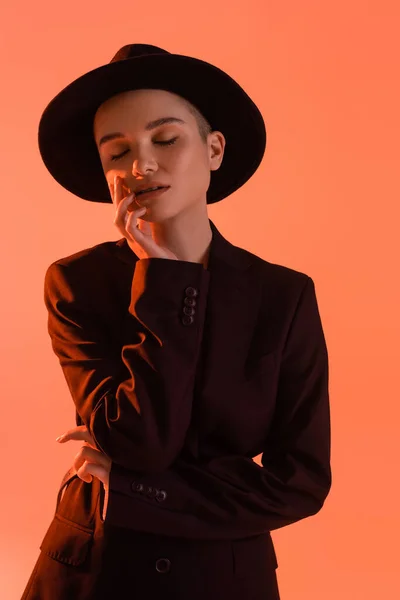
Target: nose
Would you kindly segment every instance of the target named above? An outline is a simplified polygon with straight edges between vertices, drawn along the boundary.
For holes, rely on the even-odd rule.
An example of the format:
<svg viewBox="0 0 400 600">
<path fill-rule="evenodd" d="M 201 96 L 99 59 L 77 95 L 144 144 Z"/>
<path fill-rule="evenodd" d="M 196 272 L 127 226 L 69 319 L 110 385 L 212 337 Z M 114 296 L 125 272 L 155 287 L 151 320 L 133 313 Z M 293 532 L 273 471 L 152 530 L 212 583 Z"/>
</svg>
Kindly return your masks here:
<svg viewBox="0 0 400 600">
<path fill-rule="evenodd" d="M 135 177 L 139 177 L 144 176 L 150 172 L 155 172 L 157 169 L 157 164 L 155 160 L 152 156 L 146 155 L 139 156 L 133 161 L 132 168 L 132 175 Z"/>
</svg>

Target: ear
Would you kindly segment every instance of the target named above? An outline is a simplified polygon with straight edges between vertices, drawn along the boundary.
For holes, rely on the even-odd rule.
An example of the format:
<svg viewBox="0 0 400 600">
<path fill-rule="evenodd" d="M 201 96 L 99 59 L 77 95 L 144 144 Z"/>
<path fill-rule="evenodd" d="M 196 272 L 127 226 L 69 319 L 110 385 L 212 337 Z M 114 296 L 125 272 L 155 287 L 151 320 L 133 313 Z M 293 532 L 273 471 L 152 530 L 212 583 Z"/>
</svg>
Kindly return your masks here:
<svg viewBox="0 0 400 600">
<path fill-rule="evenodd" d="M 209 157 L 210 171 L 218 170 L 222 162 L 223 158 L 226 141 L 224 136 L 221 132 L 217 131 L 213 131 L 210 135 L 209 146 Z"/>
</svg>

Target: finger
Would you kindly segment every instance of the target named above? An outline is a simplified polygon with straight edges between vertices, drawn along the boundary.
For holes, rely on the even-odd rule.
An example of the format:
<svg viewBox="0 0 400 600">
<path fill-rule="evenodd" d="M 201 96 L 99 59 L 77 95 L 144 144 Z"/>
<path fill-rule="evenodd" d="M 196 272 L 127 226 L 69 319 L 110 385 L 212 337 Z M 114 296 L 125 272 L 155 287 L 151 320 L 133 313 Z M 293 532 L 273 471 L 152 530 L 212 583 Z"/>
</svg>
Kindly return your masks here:
<svg viewBox="0 0 400 600">
<path fill-rule="evenodd" d="M 109 182 L 108 183 L 109 190 L 112 201 L 115 206 L 117 205 L 116 198 L 116 181 L 117 175 L 112 175 L 111 173 Z"/>
<path fill-rule="evenodd" d="M 126 185 L 125 184 L 124 180 L 122 178 L 121 183 L 121 198 L 125 198 L 128 195 L 132 193 L 131 189 Z"/>
<path fill-rule="evenodd" d="M 87 461 L 77 470 L 77 475 L 84 481 L 88 483 L 92 482 L 93 477 L 95 477 L 101 481 L 104 486 L 108 486 L 108 473 L 102 466 L 95 463 L 91 463 Z"/>
<path fill-rule="evenodd" d="M 131 211 L 135 209 L 134 193 L 131 194 L 129 194 L 122 199 L 120 201 L 116 209 L 114 220 L 114 223 L 119 230 L 122 234 L 122 235 L 126 236 L 125 225 L 126 221 L 126 217 L 129 207 Z"/>
<path fill-rule="evenodd" d="M 71 429 L 66 432 L 57 438 L 56 437 L 56 441 L 63 443 L 70 440 L 83 440 L 93 445 L 95 445 L 93 438 L 85 425 L 81 425 L 83 426 L 78 426 Z"/>
<path fill-rule="evenodd" d="M 147 207 L 140 207 L 140 208 L 131 212 L 125 214 L 125 226 L 127 233 L 132 235 L 132 232 L 136 232 L 137 230 L 141 231 L 144 226 L 145 222 L 143 219 L 143 217 L 147 211 Z M 151 232 L 150 223 L 149 226 L 149 232 Z"/>
<path fill-rule="evenodd" d="M 140 218 L 141 215 L 139 211 L 136 211 L 128 216 L 126 229 L 130 235 L 139 246 L 142 249 L 149 255 L 151 254 L 155 256 L 159 255 L 160 251 L 160 247 L 156 243 L 153 237 L 151 225 L 147 222 Z"/>
<path fill-rule="evenodd" d="M 150 222 L 142 218 L 139 218 L 138 223 L 138 228 L 143 234 L 147 236 L 151 236 L 153 235 L 152 228 Z"/>
<path fill-rule="evenodd" d="M 108 186 L 110 194 L 112 201 L 116 208 L 125 197 L 131 193 L 129 188 L 125 184 L 124 179 L 118 175 L 108 181 Z"/>
<path fill-rule="evenodd" d="M 121 202 L 120 209 L 117 214 L 115 223 L 117 227 L 123 236 L 127 239 L 131 241 L 136 242 L 137 241 L 134 235 L 132 235 L 132 229 L 133 229 L 131 224 L 132 220 L 137 224 L 139 218 L 143 216 L 147 210 L 146 207 L 140 207 L 137 209 L 132 208 L 130 212 L 127 211 L 127 204 L 129 204 L 129 196 L 125 203 L 125 199 Z M 142 248 L 138 248 L 139 253 Z"/>
<path fill-rule="evenodd" d="M 117 174 L 114 178 L 114 197 L 115 205 L 117 208 L 120 203 L 122 198 L 121 193 L 122 191 L 120 178 Z"/>
<path fill-rule="evenodd" d="M 112 181 L 107 181 L 110 195 L 113 205 L 114 203 L 114 182 Z"/>
<path fill-rule="evenodd" d="M 63 436 L 59 436 L 59 438 L 67 436 L 71 434 L 72 433 L 79 431 L 87 431 L 87 427 L 84 425 L 80 425 L 82 426 L 76 426 L 68 430 L 61 435 Z"/>
<path fill-rule="evenodd" d="M 117 207 L 121 199 L 121 184 L 123 188 L 123 185 L 121 179 L 119 175 L 115 175 L 110 177 L 110 181 L 108 181 L 108 185 L 110 193 L 111 198 L 114 205 Z"/>
<path fill-rule="evenodd" d="M 109 458 L 103 453 L 91 447 L 87 446 L 82 446 L 78 452 L 75 456 L 74 461 L 74 468 L 77 470 L 82 466 L 85 461 L 93 462 L 99 464 L 106 469 L 110 468 L 111 462 Z"/>
<path fill-rule="evenodd" d="M 85 462 L 76 472 L 79 478 L 86 482 L 87 483 L 91 483 L 93 478 L 92 474 L 90 474 L 87 470 L 88 464 L 90 463 Z"/>
<path fill-rule="evenodd" d="M 124 197 L 125 197 L 123 191 L 123 180 L 118 174 L 115 179 L 115 194 L 116 202 L 117 208 Z"/>
<path fill-rule="evenodd" d="M 64 443 L 68 441 L 84 441 L 89 445 L 96 449 L 97 448 L 96 444 L 91 435 L 87 432 L 71 432 L 61 435 L 55 440 L 60 443 Z"/>
<path fill-rule="evenodd" d="M 134 192 L 130 192 L 129 188 L 125 185 L 124 180 L 122 177 L 117 176 L 115 184 L 115 199 L 116 209 L 117 209 L 116 213 L 119 214 L 118 210 L 122 202 L 126 202 L 129 197 L 131 202 L 135 196 Z M 127 203 L 130 204 L 130 202 Z"/>
</svg>

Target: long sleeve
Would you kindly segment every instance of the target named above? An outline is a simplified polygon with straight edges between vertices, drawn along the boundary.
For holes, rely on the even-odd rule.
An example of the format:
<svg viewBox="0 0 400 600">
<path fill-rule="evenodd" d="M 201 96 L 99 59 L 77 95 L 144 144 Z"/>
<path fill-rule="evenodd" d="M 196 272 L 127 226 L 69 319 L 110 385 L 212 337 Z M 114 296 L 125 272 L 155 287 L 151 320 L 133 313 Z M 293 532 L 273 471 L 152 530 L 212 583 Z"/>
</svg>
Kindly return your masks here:
<svg viewBox="0 0 400 600">
<path fill-rule="evenodd" d="M 175 463 L 162 473 L 145 474 L 126 470 L 114 464 L 111 469 L 107 520 L 112 524 L 179 536 L 218 539 L 246 536 L 280 528 L 317 513 L 322 507 L 331 487 L 330 448 L 330 417 L 328 383 L 328 354 L 318 308 L 313 280 L 308 277 L 290 324 L 281 355 L 275 414 L 265 443 L 261 466 L 245 456 L 225 455 L 200 464 L 178 458 Z"/>
<path fill-rule="evenodd" d="M 45 275 L 44 298 L 48 314 L 48 330 L 54 351 L 58 358 L 75 404 L 79 422 L 85 424 L 99 448 L 116 464 L 129 469 L 140 469 L 148 472 L 164 470 L 175 460 L 183 445 L 191 417 L 193 387 L 204 322 L 209 276 L 202 264 L 164 259 L 152 258 L 137 260 L 132 280 L 130 305 L 123 321 L 123 346 L 116 353 L 115 344 L 104 320 L 105 301 L 91 290 L 90 276 L 77 264 L 63 265 L 58 262 L 51 264 Z"/>
</svg>

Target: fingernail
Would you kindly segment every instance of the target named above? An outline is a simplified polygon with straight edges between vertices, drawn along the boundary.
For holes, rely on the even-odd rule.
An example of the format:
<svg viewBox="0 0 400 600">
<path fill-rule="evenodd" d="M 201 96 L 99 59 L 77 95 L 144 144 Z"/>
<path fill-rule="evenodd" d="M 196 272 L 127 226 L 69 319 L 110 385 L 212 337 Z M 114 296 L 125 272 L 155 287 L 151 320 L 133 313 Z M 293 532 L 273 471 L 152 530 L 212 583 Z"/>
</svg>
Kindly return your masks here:
<svg viewBox="0 0 400 600">
<path fill-rule="evenodd" d="M 61 435 L 57 437 L 56 440 L 58 442 L 63 440 L 64 439 L 64 435 Z"/>
</svg>

